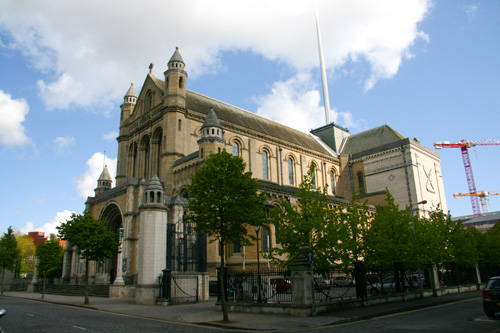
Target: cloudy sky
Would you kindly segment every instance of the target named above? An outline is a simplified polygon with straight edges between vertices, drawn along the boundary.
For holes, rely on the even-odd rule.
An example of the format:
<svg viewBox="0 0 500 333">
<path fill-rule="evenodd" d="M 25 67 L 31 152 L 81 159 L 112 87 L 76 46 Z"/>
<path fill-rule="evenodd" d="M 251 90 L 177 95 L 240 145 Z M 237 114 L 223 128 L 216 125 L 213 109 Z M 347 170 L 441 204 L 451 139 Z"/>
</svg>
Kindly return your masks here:
<svg viewBox="0 0 500 333">
<path fill-rule="evenodd" d="M 313 0 L 245 0 L 123 1 L 0 0 L 0 156 L 2 176 L 0 191 L 0 233 L 10 225 L 22 232 L 37 230 L 50 233 L 73 212 L 82 213 L 87 196 L 91 195 L 104 164 L 115 175 L 120 105 L 132 81 L 139 92 L 152 62 L 154 75 L 162 79 L 169 58 L 178 46 L 186 64 L 189 89 L 259 114 L 303 131 L 325 124 L 315 22 L 315 5 Z M 350 129 L 352 134 L 385 124 L 431 148 L 436 141 L 470 139 L 499 139 L 500 107 L 500 1 L 363 0 L 317 0 L 316 5 L 321 29 L 330 98 L 331 120 Z M 469 191 L 459 149 L 440 150 L 448 206 L 453 216 L 471 214 L 469 198 L 453 199 L 453 193 Z M 496 168 L 499 163 L 500 146 L 470 148 L 472 164 L 478 190 L 500 190 L 500 182 Z M 500 210 L 500 196 L 490 196 L 489 211 Z"/>
</svg>

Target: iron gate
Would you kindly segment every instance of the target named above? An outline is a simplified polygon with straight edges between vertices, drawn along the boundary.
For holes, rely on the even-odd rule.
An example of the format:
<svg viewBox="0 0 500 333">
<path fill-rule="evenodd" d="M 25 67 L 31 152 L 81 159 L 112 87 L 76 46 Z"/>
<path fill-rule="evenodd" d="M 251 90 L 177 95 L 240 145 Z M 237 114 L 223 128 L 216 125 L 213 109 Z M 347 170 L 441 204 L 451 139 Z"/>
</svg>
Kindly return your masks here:
<svg viewBox="0 0 500 333">
<path fill-rule="evenodd" d="M 186 225 L 185 231 L 175 231 L 176 224 L 169 224 L 167 231 L 167 267 L 173 271 L 182 272 L 206 272 L 207 266 L 206 243 L 206 235 L 192 230 L 190 224 Z"/>
</svg>

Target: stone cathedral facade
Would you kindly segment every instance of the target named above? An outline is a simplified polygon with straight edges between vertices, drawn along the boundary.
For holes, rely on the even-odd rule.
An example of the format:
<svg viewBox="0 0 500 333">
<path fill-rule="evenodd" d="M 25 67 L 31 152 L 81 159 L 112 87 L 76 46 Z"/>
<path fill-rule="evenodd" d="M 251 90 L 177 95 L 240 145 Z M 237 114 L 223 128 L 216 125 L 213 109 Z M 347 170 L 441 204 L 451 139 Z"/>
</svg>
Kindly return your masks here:
<svg viewBox="0 0 500 333">
<path fill-rule="evenodd" d="M 298 187 L 307 171 L 314 165 L 316 186 L 327 189 L 331 206 L 346 205 L 357 190 L 362 194 L 362 199 L 374 205 L 383 204 L 386 188 L 392 193 L 400 207 L 410 205 L 421 213 L 439 207 L 447 211 L 441 172 L 439 155 L 414 140 L 406 138 L 386 125 L 353 135 L 346 129 L 332 123 L 306 133 L 301 132 L 233 106 L 186 89 L 188 76 L 178 48 L 168 62 L 163 78 L 156 78 L 150 70 L 138 95 L 132 83 L 124 97 L 119 127 L 117 168 L 115 187 L 106 167 L 98 180 L 95 196 L 87 198 L 86 207 L 95 218 L 106 218 L 109 228 L 122 233 L 122 252 L 102 265 L 94 265 L 89 275 L 96 284 L 112 284 L 112 297 L 134 297 L 137 303 L 154 303 L 158 278 L 167 266 L 175 272 L 196 272 L 201 278 L 202 294 L 208 295 L 208 278 L 215 278 L 215 268 L 219 260 L 217 243 L 209 243 L 204 235 L 197 234 L 183 220 L 188 201 L 186 189 L 191 177 L 202 164 L 205 157 L 223 149 L 241 157 L 267 196 L 267 206 L 278 205 L 281 199 L 296 203 Z M 230 270 L 241 270 L 256 265 L 257 259 L 256 246 L 242 248 L 236 243 L 226 249 L 226 261 Z M 83 275 L 83 265 L 70 248 L 65 254 L 63 277 L 71 283 Z M 260 248 L 263 252 L 276 244 L 275 226 L 269 225 L 260 232 Z M 428 204 L 416 206 L 423 199 Z"/>
</svg>

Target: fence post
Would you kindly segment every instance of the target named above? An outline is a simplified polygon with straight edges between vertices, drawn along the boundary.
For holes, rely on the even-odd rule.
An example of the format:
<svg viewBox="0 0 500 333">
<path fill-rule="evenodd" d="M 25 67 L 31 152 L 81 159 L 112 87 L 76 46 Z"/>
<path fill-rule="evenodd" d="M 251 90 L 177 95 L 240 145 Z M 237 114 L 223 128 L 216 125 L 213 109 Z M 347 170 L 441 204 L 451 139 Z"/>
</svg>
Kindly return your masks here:
<svg viewBox="0 0 500 333">
<path fill-rule="evenodd" d="M 364 265 L 364 261 L 359 261 L 359 260 L 354 262 L 354 273 L 356 289 L 356 297 L 359 298 L 367 298 L 366 274 Z"/>
<path fill-rule="evenodd" d="M 439 279 L 437 265 L 436 263 L 431 262 L 427 264 L 428 268 L 429 286 L 432 290 L 433 292 L 433 296 L 439 296 L 439 288 L 440 284 L 439 283 Z"/>
<path fill-rule="evenodd" d="M 172 270 L 168 268 L 162 270 L 163 274 L 162 279 L 162 298 L 168 300 L 172 299 L 171 298 L 171 286 Z"/>
<path fill-rule="evenodd" d="M 313 301 L 314 293 L 313 286 L 313 274 L 311 266 L 304 255 L 299 255 L 290 267 L 291 271 L 292 302 L 291 315 L 294 316 L 309 316 L 314 315 L 313 310 Z"/>
<path fill-rule="evenodd" d="M 394 274 L 395 282 L 394 280 L 395 285 L 395 289 L 396 293 L 401 293 L 404 289 L 404 279 L 402 266 L 402 262 L 400 261 L 396 261 L 392 264 L 394 264 Z"/>
</svg>

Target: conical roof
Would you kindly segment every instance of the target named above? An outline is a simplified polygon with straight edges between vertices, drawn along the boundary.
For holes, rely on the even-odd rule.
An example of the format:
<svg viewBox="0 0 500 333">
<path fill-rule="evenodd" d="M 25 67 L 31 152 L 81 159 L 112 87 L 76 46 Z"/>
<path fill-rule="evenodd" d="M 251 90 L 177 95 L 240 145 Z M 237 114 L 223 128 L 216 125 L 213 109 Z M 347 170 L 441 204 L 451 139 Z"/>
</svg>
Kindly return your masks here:
<svg viewBox="0 0 500 333">
<path fill-rule="evenodd" d="M 168 63 L 175 62 L 180 62 L 184 64 L 184 62 L 182 58 L 178 49 L 178 47 L 176 47 L 176 49 L 174 53 Z"/>
<path fill-rule="evenodd" d="M 164 191 L 163 187 L 157 175 L 154 175 L 149 181 L 147 187 L 146 186 L 146 191 Z"/>
<path fill-rule="evenodd" d="M 98 181 L 112 181 L 112 179 L 106 165 L 99 178 Z"/>
<path fill-rule="evenodd" d="M 134 87 L 134 85 L 132 82 L 131 85 L 126 94 L 125 93 L 125 97 L 138 97 Z"/>
<path fill-rule="evenodd" d="M 215 127 L 222 128 L 222 127 L 214 110 L 211 108 L 201 128 L 211 127 Z"/>
</svg>

